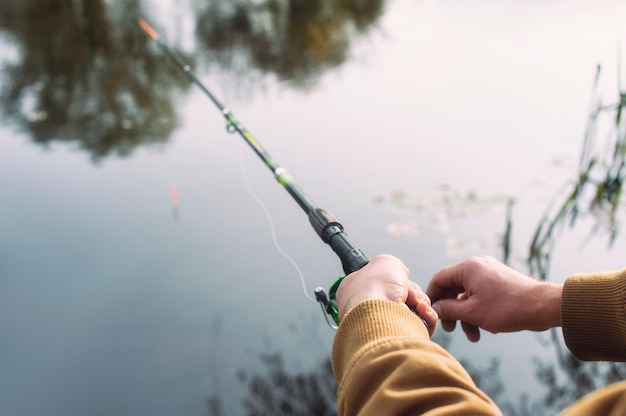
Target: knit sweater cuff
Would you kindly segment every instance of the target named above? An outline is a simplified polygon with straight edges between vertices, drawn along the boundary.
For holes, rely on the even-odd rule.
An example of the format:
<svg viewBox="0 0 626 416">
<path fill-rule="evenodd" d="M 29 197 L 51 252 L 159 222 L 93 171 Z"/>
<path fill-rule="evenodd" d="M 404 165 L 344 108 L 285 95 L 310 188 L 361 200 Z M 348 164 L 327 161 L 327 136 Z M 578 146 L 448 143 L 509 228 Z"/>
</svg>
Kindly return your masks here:
<svg viewBox="0 0 626 416">
<path fill-rule="evenodd" d="M 428 331 L 421 319 L 404 305 L 391 301 L 379 299 L 363 301 L 357 305 L 346 314 L 338 328 L 333 345 L 333 367 L 337 378 L 341 381 L 342 374 L 348 363 L 360 349 L 392 339 L 413 339 L 418 338 L 429 339 Z"/>
<path fill-rule="evenodd" d="M 578 359 L 593 361 L 624 361 L 624 352 L 626 348 L 626 307 L 625 303 L 626 289 L 626 269 L 617 271 L 597 273 L 572 275 L 565 281 L 561 304 L 561 320 L 565 342 L 569 349 Z"/>
</svg>

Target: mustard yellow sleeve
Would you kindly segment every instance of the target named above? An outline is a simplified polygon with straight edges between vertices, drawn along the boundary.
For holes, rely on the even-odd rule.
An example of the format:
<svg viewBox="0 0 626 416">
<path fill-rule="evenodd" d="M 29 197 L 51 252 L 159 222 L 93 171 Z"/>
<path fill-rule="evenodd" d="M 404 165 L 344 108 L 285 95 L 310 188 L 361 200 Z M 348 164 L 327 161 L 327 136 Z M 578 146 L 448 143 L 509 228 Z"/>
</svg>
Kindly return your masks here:
<svg viewBox="0 0 626 416">
<path fill-rule="evenodd" d="M 339 415 L 404 415 L 409 414 L 438 415 L 501 415 L 501 411 L 489 397 L 476 387 L 469 375 L 456 359 L 431 340 L 422 321 L 405 307 L 394 302 L 381 300 L 369 300 L 359 304 L 346 315 L 340 325 L 334 340 L 332 356 L 335 375 L 339 383 L 337 400 Z"/>
<path fill-rule="evenodd" d="M 626 269 L 616 271 L 571 275 L 564 283 L 561 305 L 561 323 L 565 342 L 568 348 L 578 359 L 590 361 L 626 361 Z"/>
<path fill-rule="evenodd" d="M 619 382 L 588 394 L 577 401 L 571 406 L 563 411 L 559 416 L 586 416 L 591 415 L 614 416 L 623 416 L 626 408 L 626 382 Z"/>
</svg>

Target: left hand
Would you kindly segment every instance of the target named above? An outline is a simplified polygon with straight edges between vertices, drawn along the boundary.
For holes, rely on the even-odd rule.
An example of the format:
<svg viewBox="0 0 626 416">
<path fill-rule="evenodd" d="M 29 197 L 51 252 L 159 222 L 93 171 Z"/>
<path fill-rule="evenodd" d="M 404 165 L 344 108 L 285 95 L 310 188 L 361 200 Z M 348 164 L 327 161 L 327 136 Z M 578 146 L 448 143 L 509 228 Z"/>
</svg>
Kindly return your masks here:
<svg viewBox="0 0 626 416">
<path fill-rule="evenodd" d="M 409 308 L 413 308 L 426 323 L 430 337 L 434 333 L 438 320 L 438 316 L 432 308 L 430 299 L 415 282 L 409 280 L 409 270 L 400 259 L 390 255 L 379 255 L 370 260 L 366 266 L 359 270 L 350 274 L 341 282 L 336 296 L 340 320 L 351 309 L 359 303 L 371 299 L 381 299 L 388 300 L 402 304 Z"/>
</svg>

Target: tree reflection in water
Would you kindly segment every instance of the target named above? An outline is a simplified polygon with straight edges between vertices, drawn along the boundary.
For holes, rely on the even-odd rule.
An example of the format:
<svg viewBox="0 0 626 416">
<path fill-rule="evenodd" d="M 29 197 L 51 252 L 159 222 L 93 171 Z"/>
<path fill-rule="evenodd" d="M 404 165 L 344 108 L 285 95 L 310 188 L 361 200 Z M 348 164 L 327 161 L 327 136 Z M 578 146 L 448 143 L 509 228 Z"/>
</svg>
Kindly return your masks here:
<svg viewBox="0 0 626 416">
<path fill-rule="evenodd" d="M 308 372 L 290 373 L 287 369 L 280 353 L 273 353 L 269 354 L 262 354 L 260 358 L 267 371 L 265 375 L 254 375 L 250 377 L 244 374 L 240 375 L 242 382 L 247 383 L 250 395 L 243 400 L 248 415 L 297 415 L 306 416 L 311 415 L 328 416 L 337 414 L 336 405 L 336 395 L 337 385 L 332 370 L 330 357 L 325 358 L 315 370 Z"/>
<path fill-rule="evenodd" d="M 10 2 L 0 9 L 0 28 L 16 51 L 17 58 L 4 63 L 0 107 L 6 120 L 31 136 L 34 142 L 46 146 L 56 141 L 74 143 L 97 161 L 110 155 L 126 156 L 139 146 L 166 142 L 178 122 L 173 93 L 190 88 L 187 80 L 136 26 L 136 18 L 147 15 L 140 0 L 123 0 L 112 2 L 101 0 L 25 0 Z M 352 37 L 367 32 L 384 11 L 385 0 L 341 0 L 237 2 L 215 0 L 200 6 L 196 30 L 202 49 L 186 54 L 171 45 L 191 66 L 198 56 L 205 56 L 209 63 L 215 62 L 224 72 L 248 79 L 256 72 L 263 76 L 274 74 L 279 80 L 297 88 L 311 87 L 327 69 L 338 67 L 347 60 Z"/>
<path fill-rule="evenodd" d="M 170 90 L 187 88 L 184 78 L 174 75 L 173 68 L 163 64 L 161 55 L 137 29 L 132 18 L 141 12 L 141 3 L 135 0 L 126 0 L 111 8 L 102 0 L 67 1 L 59 0 L 10 2 L 11 7 L 0 11 L 3 26 L 9 40 L 19 50 L 18 59 L 4 65 L 4 86 L 0 99 L 0 105 L 6 118 L 30 135 L 34 142 L 45 145 L 58 141 L 75 143 L 90 154 L 93 160 L 99 160 L 113 153 L 122 156 L 128 155 L 139 145 L 165 142 L 176 125 L 176 118 Z"/>
<path fill-rule="evenodd" d="M 198 10 L 197 29 L 198 40 L 210 51 L 211 63 L 229 71 L 241 71 L 249 77 L 255 72 L 265 75 L 275 75 L 278 79 L 298 88 L 311 88 L 323 73 L 344 63 L 349 57 L 350 46 L 354 39 L 369 32 L 384 12 L 386 0 L 268 0 L 262 1 L 238 0 L 208 2 Z"/>
</svg>

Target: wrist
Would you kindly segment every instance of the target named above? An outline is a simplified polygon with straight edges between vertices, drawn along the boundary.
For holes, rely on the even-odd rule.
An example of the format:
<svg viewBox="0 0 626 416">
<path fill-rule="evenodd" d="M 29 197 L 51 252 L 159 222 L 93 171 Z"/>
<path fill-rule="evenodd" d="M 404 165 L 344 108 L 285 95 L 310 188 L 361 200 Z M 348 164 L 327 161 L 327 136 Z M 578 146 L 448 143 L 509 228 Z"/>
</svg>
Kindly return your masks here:
<svg viewBox="0 0 626 416">
<path fill-rule="evenodd" d="M 364 301 L 377 299 L 388 300 L 384 293 L 370 288 L 364 288 L 344 294 L 342 293 L 338 293 L 338 299 L 339 317 L 340 319 L 353 308 Z"/>
<path fill-rule="evenodd" d="M 561 301 L 563 286 L 562 284 L 546 282 L 541 282 L 537 287 L 537 292 L 536 297 L 539 301 L 537 307 L 536 315 L 540 320 L 537 330 L 544 330 L 555 327 L 561 326 Z"/>
</svg>

